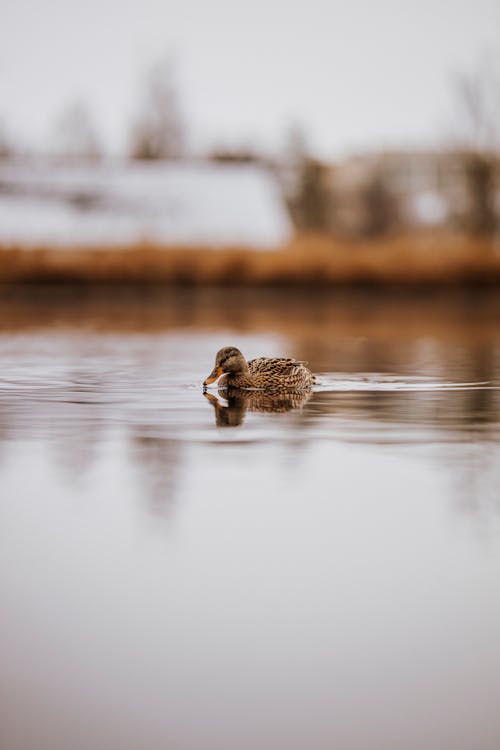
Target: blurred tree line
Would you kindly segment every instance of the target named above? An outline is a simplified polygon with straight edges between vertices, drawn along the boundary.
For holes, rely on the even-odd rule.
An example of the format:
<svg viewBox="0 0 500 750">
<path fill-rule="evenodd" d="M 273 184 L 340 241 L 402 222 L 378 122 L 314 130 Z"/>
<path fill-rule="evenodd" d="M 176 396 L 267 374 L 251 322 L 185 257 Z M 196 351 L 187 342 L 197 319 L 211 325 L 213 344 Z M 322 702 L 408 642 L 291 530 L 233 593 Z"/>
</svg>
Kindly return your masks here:
<svg viewBox="0 0 500 750">
<path fill-rule="evenodd" d="M 349 192 L 344 188 L 336 188 L 336 168 L 313 157 L 308 150 L 304 133 L 295 127 L 289 133 L 284 160 L 284 176 L 285 194 L 291 215 L 298 229 L 305 231 L 323 232 L 340 234 L 353 233 L 373 237 L 382 235 L 394 227 L 397 221 L 396 203 L 379 172 L 371 170 Z M 351 223 L 357 227 L 351 233 L 346 227 L 347 223 L 338 220 L 342 212 L 342 202 L 348 202 L 356 214 L 356 219 Z"/>
<path fill-rule="evenodd" d="M 405 227 L 400 195 L 382 157 L 371 163 L 367 159 L 364 170 L 346 179 L 346 170 L 313 157 L 304 132 L 298 125 L 293 125 L 287 133 L 282 153 L 272 160 L 249 147 L 234 149 L 219 147 L 208 152 L 205 157 L 220 163 L 258 163 L 273 169 L 281 181 L 285 198 L 295 225 L 299 230 L 376 237 Z M 465 208 L 455 223 L 470 233 L 486 235 L 495 233 L 499 227 L 500 68 L 489 61 L 457 76 L 454 89 L 458 137 L 449 152 L 452 156 L 455 180 L 463 186 Z M 183 158 L 188 152 L 187 124 L 183 116 L 173 61 L 165 57 L 150 68 L 143 79 L 139 101 L 128 132 L 126 155 L 133 160 L 170 160 Z M 94 121 L 84 101 L 69 102 L 56 121 L 52 135 L 51 153 L 64 160 L 98 160 L 106 153 Z M 16 155 L 15 145 L 0 120 L 0 159 Z"/>
<path fill-rule="evenodd" d="M 400 193 L 384 163 L 383 155 L 373 164 L 368 161 L 363 175 L 358 175 L 350 185 L 337 178 L 334 167 L 312 157 L 307 147 L 305 134 L 295 126 L 289 133 L 284 159 L 284 179 L 285 193 L 292 216 L 298 229 L 311 231 L 355 234 L 370 237 L 380 236 L 403 227 L 405 222 Z M 459 74 L 456 78 L 454 92 L 458 134 L 441 165 L 436 155 L 436 168 L 453 173 L 448 179 L 463 184 L 465 208 L 450 206 L 451 224 L 474 235 L 492 235 L 499 229 L 500 197 L 500 67 L 489 59 L 482 62 L 473 70 Z"/>
</svg>

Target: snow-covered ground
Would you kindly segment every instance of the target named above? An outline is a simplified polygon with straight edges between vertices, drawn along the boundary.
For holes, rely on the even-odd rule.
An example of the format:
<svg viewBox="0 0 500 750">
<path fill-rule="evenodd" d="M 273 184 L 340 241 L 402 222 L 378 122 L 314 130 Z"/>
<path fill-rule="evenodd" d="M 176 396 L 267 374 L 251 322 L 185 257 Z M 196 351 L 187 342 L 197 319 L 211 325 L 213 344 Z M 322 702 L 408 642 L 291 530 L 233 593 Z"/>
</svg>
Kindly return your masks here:
<svg viewBox="0 0 500 750">
<path fill-rule="evenodd" d="M 35 245 L 82 246 L 127 244 L 145 240 L 167 244 L 202 245 L 245 245 L 263 249 L 281 244 L 291 237 L 291 223 L 277 183 L 267 170 L 253 165 L 221 165 L 205 163 L 104 164 L 62 165 L 0 161 L 0 244 L 12 243 L 30 246 Z"/>
</svg>

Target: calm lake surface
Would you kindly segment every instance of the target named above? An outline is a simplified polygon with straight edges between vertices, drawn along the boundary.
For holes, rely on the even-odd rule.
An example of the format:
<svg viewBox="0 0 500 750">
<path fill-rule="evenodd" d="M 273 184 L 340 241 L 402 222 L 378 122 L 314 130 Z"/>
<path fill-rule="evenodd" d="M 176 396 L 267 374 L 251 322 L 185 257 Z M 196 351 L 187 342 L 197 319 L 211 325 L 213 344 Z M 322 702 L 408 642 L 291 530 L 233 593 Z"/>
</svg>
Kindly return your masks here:
<svg viewBox="0 0 500 750">
<path fill-rule="evenodd" d="M 380 296 L 372 293 L 204 292 L 44 291 L 34 288 L 24 293 L 3 290 L 0 295 L 0 728 L 3 750 L 484 750 L 499 750 L 500 734 L 500 299 L 495 293 Z M 288 355 L 307 360 L 320 379 L 312 395 L 301 402 L 227 401 L 214 389 L 205 397 L 200 384 L 212 369 L 216 350 L 227 343 L 240 347 L 246 356 Z"/>
</svg>

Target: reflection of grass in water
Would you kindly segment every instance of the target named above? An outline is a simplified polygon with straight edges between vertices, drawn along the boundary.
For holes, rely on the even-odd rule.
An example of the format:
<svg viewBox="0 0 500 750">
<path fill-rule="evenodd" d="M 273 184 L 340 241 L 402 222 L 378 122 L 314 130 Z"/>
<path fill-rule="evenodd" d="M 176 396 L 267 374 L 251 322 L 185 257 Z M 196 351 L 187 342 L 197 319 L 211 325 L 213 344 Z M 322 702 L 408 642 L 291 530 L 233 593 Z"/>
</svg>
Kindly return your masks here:
<svg viewBox="0 0 500 750">
<path fill-rule="evenodd" d="M 381 290 L 317 290 L 237 288 L 223 287 L 172 288 L 112 285 L 99 286 L 30 284 L 0 286 L 0 330 L 6 331 L 61 328 L 86 329 L 129 333 L 144 332 L 190 331 L 207 333 L 225 331 L 227 336 L 246 334 L 275 334 L 306 343 L 308 351 L 300 352 L 295 346 L 289 353 L 308 359 L 311 355 L 310 347 L 326 349 L 341 345 L 357 349 L 362 342 L 372 349 L 372 357 L 377 361 L 377 352 L 387 350 L 392 344 L 400 349 L 410 345 L 419 346 L 419 357 L 432 340 L 442 340 L 446 345 L 468 343 L 489 347 L 500 340 L 500 296 L 496 289 L 471 290 L 457 289 L 405 292 Z M 337 371 L 347 364 L 335 359 Z"/>
<path fill-rule="evenodd" d="M 246 248 L 208 248 L 162 247 L 145 243 L 130 247 L 94 249 L 0 248 L 0 281 L 74 281 L 90 283 L 113 282 L 166 283 L 184 285 L 216 285 L 236 283 L 249 286 L 272 285 L 277 286 L 298 285 L 315 286 L 361 283 L 366 284 L 431 284 L 477 282 L 500 282 L 500 256 L 491 241 L 439 234 L 424 234 L 410 237 L 395 237 L 374 241 L 342 241 L 323 236 L 299 235 L 285 248 L 261 252 Z"/>
</svg>

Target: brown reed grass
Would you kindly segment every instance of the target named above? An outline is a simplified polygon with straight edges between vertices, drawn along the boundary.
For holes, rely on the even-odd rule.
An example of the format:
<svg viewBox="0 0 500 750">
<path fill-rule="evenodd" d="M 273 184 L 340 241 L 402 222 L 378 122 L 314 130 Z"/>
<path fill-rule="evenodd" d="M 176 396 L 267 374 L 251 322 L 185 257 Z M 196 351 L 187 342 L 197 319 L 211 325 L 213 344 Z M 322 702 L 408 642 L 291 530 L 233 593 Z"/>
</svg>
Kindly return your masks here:
<svg viewBox="0 0 500 750">
<path fill-rule="evenodd" d="M 406 237 L 400 236 L 368 241 L 346 241 L 320 235 L 297 235 L 286 247 L 262 252 L 242 247 L 227 248 L 163 246 L 146 243 L 125 247 L 88 248 L 0 247 L 0 283 L 27 282 L 136 283 L 200 286 L 229 285 L 254 286 L 304 286 L 311 287 L 360 284 L 379 285 L 500 283 L 500 248 L 491 240 L 480 240 L 446 234 L 422 234 Z"/>
</svg>

